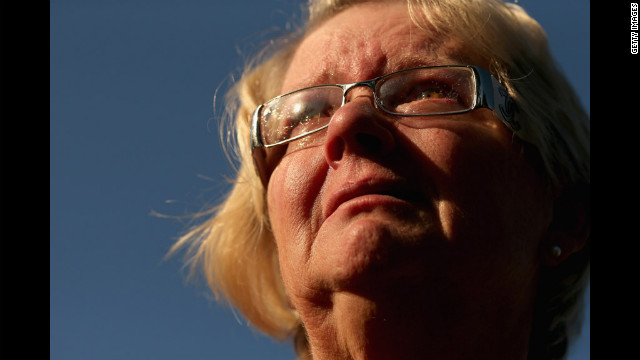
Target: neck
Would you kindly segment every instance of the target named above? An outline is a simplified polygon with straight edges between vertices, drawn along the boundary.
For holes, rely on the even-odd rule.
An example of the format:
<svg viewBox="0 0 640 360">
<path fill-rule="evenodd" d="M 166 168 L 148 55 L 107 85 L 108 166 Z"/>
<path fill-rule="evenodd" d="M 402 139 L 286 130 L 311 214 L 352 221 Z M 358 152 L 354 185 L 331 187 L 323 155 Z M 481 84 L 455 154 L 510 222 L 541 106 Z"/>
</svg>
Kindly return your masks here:
<svg viewBox="0 0 640 360">
<path fill-rule="evenodd" d="M 531 321 L 531 310 L 516 315 L 503 306 L 498 308 L 479 306 L 461 312 L 459 303 L 430 301 L 414 293 L 410 301 L 398 294 L 374 301 L 368 297 L 352 293 L 337 293 L 332 296 L 331 308 L 324 312 L 314 312 L 314 318 L 305 320 L 314 360 L 335 359 L 408 359 L 417 358 L 440 359 L 526 359 Z M 396 299 L 404 299 L 399 304 Z"/>
</svg>

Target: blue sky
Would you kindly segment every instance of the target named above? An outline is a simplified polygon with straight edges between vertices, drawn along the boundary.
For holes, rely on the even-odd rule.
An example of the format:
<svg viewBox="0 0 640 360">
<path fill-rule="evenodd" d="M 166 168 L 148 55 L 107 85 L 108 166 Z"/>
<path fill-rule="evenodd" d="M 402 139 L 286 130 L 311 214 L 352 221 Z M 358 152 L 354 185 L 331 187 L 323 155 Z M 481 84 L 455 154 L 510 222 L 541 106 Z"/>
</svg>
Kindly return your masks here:
<svg viewBox="0 0 640 360">
<path fill-rule="evenodd" d="M 224 177 L 233 173 L 221 149 L 216 126 L 221 111 L 213 109 L 215 90 L 227 88 L 231 74 L 237 74 L 245 58 L 278 27 L 283 28 L 292 12 L 298 13 L 300 1 L 288 0 L 259 1 L 153 0 L 51 0 L 50 5 L 50 358 L 55 360 L 228 359 L 294 359 L 290 344 L 277 344 L 248 327 L 239 315 L 213 301 L 206 287 L 186 283 L 179 256 L 165 261 L 163 257 L 186 223 L 150 215 L 154 212 L 184 216 L 218 200 L 229 187 Z M 590 2 L 586 0 L 519 0 L 520 4 L 546 28 L 553 53 L 590 112 Z M 589 359 L 589 306 L 585 328 L 569 360 Z"/>
</svg>

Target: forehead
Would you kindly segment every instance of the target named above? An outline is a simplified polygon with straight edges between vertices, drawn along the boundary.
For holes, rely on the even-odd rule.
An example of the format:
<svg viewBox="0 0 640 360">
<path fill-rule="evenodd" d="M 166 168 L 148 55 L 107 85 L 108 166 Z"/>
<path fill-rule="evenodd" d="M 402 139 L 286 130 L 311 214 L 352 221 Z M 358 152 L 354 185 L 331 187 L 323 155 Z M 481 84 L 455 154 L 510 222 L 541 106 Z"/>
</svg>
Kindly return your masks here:
<svg viewBox="0 0 640 360">
<path fill-rule="evenodd" d="M 462 63 L 461 46 L 452 38 L 439 37 L 413 23 L 404 2 L 380 2 L 355 5 L 339 13 L 325 22 L 314 30 L 303 40 L 295 53 L 283 83 L 283 92 L 291 91 L 302 87 L 324 83 L 347 83 L 366 80 L 394 71 L 415 66 Z"/>
</svg>

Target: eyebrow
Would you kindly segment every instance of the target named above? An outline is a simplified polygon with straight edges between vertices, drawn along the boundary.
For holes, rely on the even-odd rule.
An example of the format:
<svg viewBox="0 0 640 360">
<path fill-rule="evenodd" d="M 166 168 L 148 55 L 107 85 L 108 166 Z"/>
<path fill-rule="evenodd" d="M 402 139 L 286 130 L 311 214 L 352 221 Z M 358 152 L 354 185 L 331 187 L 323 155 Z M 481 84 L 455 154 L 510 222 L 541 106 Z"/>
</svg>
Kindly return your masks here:
<svg viewBox="0 0 640 360">
<path fill-rule="evenodd" d="M 466 65 L 447 56 L 435 57 L 424 57 L 412 55 L 404 56 L 399 59 L 395 59 L 389 62 L 390 66 L 386 69 L 386 73 L 398 71 L 411 68 L 426 66 L 449 65 Z"/>
<path fill-rule="evenodd" d="M 334 73 L 326 69 L 320 70 L 322 71 L 307 74 L 304 78 L 297 80 L 291 87 L 281 89 L 283 94 L 287 93 L 308 87 L 312 86 L 328 84 L 333 84 L 337 83 L 330 80 L 335 77 Z"/>
<path fill-rule="evenodd" d="M 369 80 L 373 78 L 401 70 L 417 67 L 425 66 L 446 65 L 464 65 L 467 64 L 453 59 L 447 56 L 428 56 L 430 57 L 409 55 L 387 61 L 383 68 L 381 69 L 379 74 L 370 78 L 364 79 L 361 81 Z M 282 94 L 313 86 L 322 85 L 341 84 L 348 83 L 348 81 L 337 81 L 333 79 L 342 77 L 344 73 L 349 73 L 349 69 L 343 70 L 333 66 L 324 66 L 321 70 L 308 76 L 301 80 L 296 82 L 293 86 L 286 89 Z"/>
</svg>

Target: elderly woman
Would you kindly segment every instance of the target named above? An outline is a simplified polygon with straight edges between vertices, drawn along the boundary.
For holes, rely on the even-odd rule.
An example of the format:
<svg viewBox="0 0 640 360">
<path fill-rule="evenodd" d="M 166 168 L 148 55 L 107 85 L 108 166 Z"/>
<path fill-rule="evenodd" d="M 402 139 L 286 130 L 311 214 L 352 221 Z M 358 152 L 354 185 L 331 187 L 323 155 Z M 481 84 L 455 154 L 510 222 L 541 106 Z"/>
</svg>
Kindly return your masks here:
<svg viewBox="0 0 640 360">
<path fill-rule="evenodd" d="M 570 326 L 575 323 L 589 269 L 589 120 L 550 56 L 543 30 L 520 7 L 493 0 L 311 1 L 306 26 L 266 50 L 232 90 L 230 102 L 239 164 L 236 182 L 224 203 L 208 212 L 208 219 L 182 237 L 173 250 L 188 244 L 194 269 L 202 268 L 214 292 L 231 301 L 255 327 L 278 339 L 293 337 L 300 359 L 564 359 Z"/>
</svg>

